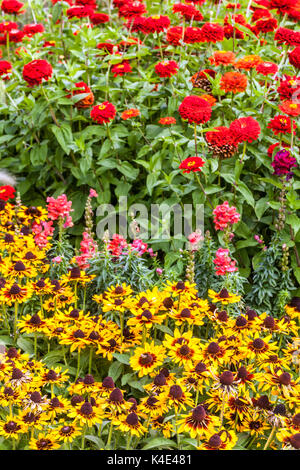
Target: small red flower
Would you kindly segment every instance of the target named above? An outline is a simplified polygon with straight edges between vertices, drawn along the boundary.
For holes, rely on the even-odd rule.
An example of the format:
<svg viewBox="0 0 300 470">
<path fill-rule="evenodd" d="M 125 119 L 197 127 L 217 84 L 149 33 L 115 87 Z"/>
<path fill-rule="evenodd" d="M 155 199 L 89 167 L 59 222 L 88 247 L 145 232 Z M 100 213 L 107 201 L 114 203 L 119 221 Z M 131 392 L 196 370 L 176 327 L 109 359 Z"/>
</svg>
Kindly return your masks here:
<svg viewBox="0 0 300 470">
<path fill-rule="evenodd" d="M 265 76 L 272 74 L 273 75 L 277 73 L 278 69 L 278 65 L 272 62 L 266 62 L 268 61 L 260 63 L 256 67 L 256 71 L 261 74 Z"/>
<path fill-rule="evenodd" d="M 205 100 L 196 95 L 186 96 L 182 102 L 179 107 L 179 112 L 183 120 L 188 120 L 189 123 L 201 124 L 207 122 L 211 118 L 212 109 L 209 103 Z"/>
<path fill-rule="evenodd" d="M 0 62 L 0 75 L 2 79 L 7 80 L 9 77 L 10 72 L 11 74 L 12 68 L 12 64 L 8 61 L 3 60 L 1 61 Z"/>
<path fill-rule="evenodd" d="M 195 156 L 193 157 L 189 157 L 182 161 L 180 165 L 179 164 L 179 168 L 183 170 L 183 173 L 197 172 L 202 170 L 200 169 L 204 166 L 205 162 L 201 157 Z"/>
<path fill-rule="evenodd" d="M 30 87 L 41 84 L 43 80 L 48 81 L 51 76 L 53 72 L 50 63 L 43 59 L 39 59 L 31 62 L 27 64 L 23 67 L 23 77 Z"/>
<path fill-rule="evenodd" d="M 114 77 L 121 76 L 125 75 L 127 73 L 131 73 L 132 71 L 132 69 L 128 61 L 123 61 L 122 63 L 116 64 L 111 68 L 111 72 L 113 73 Z"/>
<path fill-rule="evenodd" d="M 290 134 L 292 130 L 291 125 L 291 120 L 289 117 L 282 115 L 276 115 L 269 123 L 267 127 L 273 131 L 275 135 L 282 134 Z M 296 124 L 294 123 L 293 122 L 294 126 L 292 127 L 296 128 Z"/>
<path fill-rule="evenodd" d="M 289 60 L 290 64 L 294 66 L 296 69 L 300 69 L 300 46 L 297 46 L 294 50 L 289 53 Z"/>
<path fill-rule="evenodd" d="M 79 82 L 75 84 L 76 90 L 75 88 L 72 92 L 72 96 L 75 96 L 81 94 L 86 94 L 88 95 L 84 98 L 76 102 L 75 105 L 78 108 L 87 108 L 91 106 L 94 102 L 94 96 L 91 90 L 86 83 L 82 82 Z M 71 95 L 66 96 L 69 98 Z"/>
<path fill-rule="evenodd" d="M 15 14 L 17 15 L 22 13 L 25 11 L 21 11 L 21 10 L 24 5 L 25 4 L 16 0 L 3 0 L 1 6 L 1 8 L 4 13 L 11 14 Z"/>
<path fill-rule="evenodd" d="M 155 70 L 156 74 L 163 78 L 166 77 L 170 77 L 178 72 L 179 68 L 179 66 L 176 62 L 171 60 L 172 61 L 168 61 L 160 62 L 155 65 Z"/>
<path fill-rule="evenodd" d="M 300 104 L 292 101 L 290 101 L 289 100 L 284 102 L 279 106 L 280 111 L 281 111 L 290 116 L 294 116 L 295 117 L 300 115 Z"/>
<path fill-rule="evenodd" d="M 93 107 L 90 114 L 93 121 L 97 122 L 99 124 L 108 123 L 112 120 L 113 120 L 116 114 L 116 110 L 115 106 L 111 103 L 107 101 L 106 101 L 101 104 Z"/>
<path fill-rule="evenodd" d="M 0 200 L 5 201 L 5 202 L 14 197 L 15 193 L 15 189 L 11 186 L 10 185 L 6 185 L 4 186 L 0 186 Z"/>
</svg>

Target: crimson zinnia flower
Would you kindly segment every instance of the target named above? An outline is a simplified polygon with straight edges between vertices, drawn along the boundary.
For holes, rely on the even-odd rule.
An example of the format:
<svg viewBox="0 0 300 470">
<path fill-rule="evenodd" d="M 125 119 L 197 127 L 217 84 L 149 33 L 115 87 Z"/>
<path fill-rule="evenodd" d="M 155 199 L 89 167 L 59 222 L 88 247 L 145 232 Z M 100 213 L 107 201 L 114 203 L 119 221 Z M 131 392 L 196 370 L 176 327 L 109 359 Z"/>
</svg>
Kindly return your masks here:
<svg viewBox="0 0 300 470">
<path fill-rule="evenodd" d="M 8 75 L 12 70 L 12 64 L 8 61 L 3 60 L 1 61 L 0 62 L 0 75 L 2 78 L 3 79 L 7 79 L 9 78 Z"/>
<path fill-rule="evenodd" d="M 231 123 L 229 128 L 232 134 L 233 138 L 236 143 L 247 142 L 251 143 L 259 137 L 261 130 L 259 123 L 255 119 L 251 117 L 243 117 L 236 120 Z"/>
<path fill-rule="evenodd" d="M 92 24 L 95 25 L 103 24 L 109 22 L 110 18 L 109 15 L 102 13 L 92 13 L 94 14 L 90 15 L 90 19 Z"/>
<path fill-rule="evenodd" d="M 39 33 L 41 33 L 45 31 L 44 26 L 41 24 L 28 24 L 24 26 L 23 31 L 24 35 L 31 37 L 36 34 Z"/>
<path fill-rule="evenodd" d="M 116 64 L 112 67 L 111 72 L 113 73 L 114 77 L 121 76 L 125 75 L 127 73 L 131 73 L 132 71 L 132 69 L 128 61 L 123 61 L 122 63 Z"/>
<path fill-rule="evenodd" d="M 289 60 L 290 64 L 294 66 L 295 68 L 300 69 L 300 46 L 297 46 L 293 51 L 289 53 Z"/>
<path fill-rule="evenodd" d="M 167 42 L 175 46 L 179 45 L 181 40 L 183 39 L 183 28 L 179 26 L 174 26 L 176 27 L 171 27 L 167 30 L 166 39 Z"/>
<path fill-rule="evenodd" d="M 184 170 L 183 173 L 197 172 L 202 170 L 200 169 L 204 166 L 205 162 L 201 157 L 195 156 L 193 157 L 189 157 L 182 161 L 180 165 L 179 166 L 180 169 Z"/>
<path fill-rule="evenodd" d="M 23 77 L 30 87 L 41 84 L 43 80 L 48 81 L 51 76 L 53 72 L 50 63 L 43 59 L 39 59 L 31 62 L 27 64 L 23 67 Z"/>
<path fill-rule="evenodd" d="M 107 101 L 106 101 L 101 104 L 93 107 L 90 114 L 93 121 L 97 122 L 99 124 L 108 123 L 112 120 L 113 120 L 116 114 L 116 110 L 115 106 L 111 103 Z"/>
<path fill-rule="evenodd" d="M 9 14 L 19 14 L 21 13 L 21 9 L 24 5 L 25 4 L 16 0 L 3 0 L 1 6 L 2 11 Z"/>
<path fill-rule="evenodd" d="M 234 141 L 233 136 L 229 128 L 222 126 L 218 126 L 213 131 L 209 131 L 205 133 L 205 138 L 207 142 L 209 150 L 212 151 L 214 156 L 222 159 L 229 158 L 235 153 L 237 149 L 237 145 Z"/>
<path fill-rule="evenodd" d="M 216 23 L 205 23 L 202 28 L 202 32 L 204 40 L 207 42 L 211 42 L 215 43 L 218 41 L 223 41 L 224 39 L 224 31 L 223 27 Z"/>
<path fill-rule="evenodd" d="M 279 106 L 279 109 L 290 116 L 299 116 L 300 112 L 300 104 L 289 100 L 288 100 L 284 102 Z"/>
<path fill-rule="evenodd" d="M 267 127 L 273 131 L 275 135 L 282 134 L 290 134 L 292 131 L 291 124 L 291 120 L 289 117 L 282 115 L 276 115 L 270 122 Z M 294 128 L 296 127 L 295 122 L 293 126 Z"/>
<path fill-rule="evenodd" d="M 274 75 L 278 70 L 278 65 L 272 62 L 266 62 L 268 61 L 260 63 L 256 67 L 256 71 L 261 74 L 265 76 L 269 75 L 270 74 Z"/>
<path fill-rule="evenodd" d="M 179 107 L 179 112 L 182 118 L 182 119 L 186 120 L 190 123 L 201 124 L 206 122 L 210 119 L 212 111 L 211 105 L 205 100 L 196 95 L 190 95 L 185 98 L 182 102 Z"/>
<path fill-rule="evenodd" d="M 6 185 L 4 186 L 0 186 L 0 200 L 5 201 L 5 202 L 9 200 L 7 199 L 13 198 L 15 193 L 15 189 L 11 186 L 10 185 Z"/>
<path fill-rule="evenodd" d="M 172 61 L 168 61 L 160 62 L 155 65 L 155 71 L 159 76 L 163 78 L 166 77 L 170 77 L 178 72 L 179 66 L 176 62 L 171 60 Z"/>
<path fill-rule="evenodd" d="M 172 117 L 167 117 L 163 118 L 159 118 L 161 119 L 157 122 L 160 124 L 165 125 L 169 125 L 176 124 L 176 119 Z"/>
</svg>

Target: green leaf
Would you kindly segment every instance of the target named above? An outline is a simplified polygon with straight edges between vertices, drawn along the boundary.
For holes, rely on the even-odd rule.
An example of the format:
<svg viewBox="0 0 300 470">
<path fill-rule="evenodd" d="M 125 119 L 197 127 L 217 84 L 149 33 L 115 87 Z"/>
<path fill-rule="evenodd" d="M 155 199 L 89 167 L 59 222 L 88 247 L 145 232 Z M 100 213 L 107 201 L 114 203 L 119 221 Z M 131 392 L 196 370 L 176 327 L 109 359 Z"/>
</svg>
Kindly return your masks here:
<svg viewBox="0 0 300 470">
<path fill-rule="evenodd" d="M 108 376 L 112 377 L 112 378 L 115 382 L 120 376 L 122 372 L 123 368 L 123 364 L 119 362 L 113 362 L 109 368 L 108 372 Z"/>
<path fill-rule="evenodd" d="M 19 337 L 17 340 L 17 345 L 26 353 L 30 355 L 32 355 L 34 352 L 34 347 L 32 341 L 23 337 Z"/>
<path fill-rule="evenodd" d="M 300 218 L 298 217 L 294 214 L 288 214 L 286 218 L 286 222 L 291 226 L 294 232 L 294 234 L 295 236 L 298 232 L 300 228 Z"/>
<path fill-rule="evenodd" d="M 164 448 L 177 447 L 177 444 L 173 441 L 169 439 L 163 438 L 154 438 L 147 442 L 147 444 L 141 449 L 144 450 L 156 448 Z"/>
<path fill-rule="evenodd" d="M 120 362 L 124 364 L 129 365 L 129 358 L 130 358 L 129 354 L 123 354 L 115 353 L 113 354 L 114 358 L 115 358 Z"/>
<path fill-rule="evenodd" d="M 61 147 L 68 156 L 69 154 L 71 149 L 70 147 L 73 141 L 72 131 L 70 126 L 66 124 L 64 124 L 60 127 L 59 127 L 55 125 L 51 125 L 50 127 L 57 140 Z"/>
</svg>

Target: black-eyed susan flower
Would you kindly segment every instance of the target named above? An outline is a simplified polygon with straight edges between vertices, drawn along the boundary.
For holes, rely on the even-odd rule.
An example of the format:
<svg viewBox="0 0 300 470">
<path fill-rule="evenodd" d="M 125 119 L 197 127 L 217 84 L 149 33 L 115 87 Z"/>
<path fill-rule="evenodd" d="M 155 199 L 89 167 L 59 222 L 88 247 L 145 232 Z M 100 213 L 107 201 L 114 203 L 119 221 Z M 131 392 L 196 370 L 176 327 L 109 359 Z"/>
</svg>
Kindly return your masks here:
<svg viewBox="0 0 300 470">
<path fill-rule="evenodd" d="M 265 371 L 257 375 L 258 385 L 258 390 L 261 390 L 263 392 L 270 390 L 273 395 L 280 396 L 287 399 L 291 396 L 298 394 L 300 390 L 299 377 L 294 380 L 290 372 L 285 371 L 285 370 L 278 367 L 271 367 L 270 371 Z"/>
<path fill-rule="evenodd" d="M 231 293 L 229 293 L 227 289 L 223 288 L 219 293 L 217 293 L 211 289 L 208 290 L 208 296 L 213 300 L 211 301 L 215 303 L 219 302 L 223 305 L 226 305 L 240 302 L 241 298 L 241 297 L 235 294 Z"/>
<path fill-rule="evenodd" d="M 163 346 L 155 345 L 153 341 L 152 343 L 147 343 L 142 347 L 137 347 L 134 352 L 130 359 L 130 365 L 134 371 L 136 371 L 140 377 L 151 374 L 153 371 L 163 364 L 164 359 L 165 355 L 165 350 Z"/>
<path fill-rule="evenodd" d="M 152 417 L 160 415 L 163 415 L 167 413 L 169 409 L 162 395 L 151 395 L 141 399 L 141 402 L 139 406 L 139 410 L 147 415 L 151 416 Z"/>
<path fill-rule="evenodd" d="M 59 426 L 53 430 L 53 435 L 55 439 L 60 442 L 66 443 L 70 443 L 75 439 L 83 433 L 82 428 L 74 423 L 75 422 L 65 422 L 65 420 L 60 420 L 59 422 Z"/>
<path fill-rule="evenodd" d="M 68 412 L 68 417 L 72 418 L 82 426 L 92 427 L 95 424 L 101 422 L 103 418 L 103 414 L 101 409 L 92 405 L 89 401 L 85 401 L 82 405 L 77 407 L 73 409 Z"/>
<path fill-rule="evenodd" d="M 147 432 L 147 428 L 146 427 L 142 425 L 141 421 L 137 413 L 133 412 L 131 412 L 126 415 L 119 415 L 117 419 L 115 420 L 115 424 L 119 430 L 123 433 L 129 433 L 133 436 L 135 436 L 139 437 L 146 433 Z"/>
<path fill-rule="evenodd" d="M 180 435 L 181 432 L 189 433 L 192 438 L 196 438 L 206 434 L 206 435 L 211 434 L 220 426 L 220 422 L 218 417 L 211 415 L 210 416 L 202 405 L 198 405 L 196 408 L 192 409 L 190 413 L 182 416 L 182 418 L 178 420 L 179 427 L 177 431 Z"/>
<path fill-rule="evenodd" d="M 0 422 L 0 435 L 4 436 L 7 439 L 11 438 L 17 440 L 20 436 L 20 434 L 26 433 L 26 429 L 24 425 L 21 420 L 17 417 L 13 416 L 7 416 L 5 420 L 1 421 Z"/>
<path fill-rule="evenodd" d="M 19 329 L 21 332 L 30 333 L 34 333 L 38 332 L 42 333 L 46 333 L 48 330 L 47 322 L 37 313 L 33 314 L 35 315 L 29 315 L 29 314 L 24 316 L 18 321 L 17 325 Z"/>
<path fill-rule="evenodd" d="M 194 407 L 194 402 L 192 398 L 192 394 L 184 389 L 179 383 L 175 383 L 169 387 L 169 389 L 161 393 L 160 398 L 166 403 L 169 408 L 174 408 L 177 415 L 179 409 L 186 410 L 187 407 Z"/>
<path fill-rule="evenodd" d="M 160 431 L 163 435 L 166 438 L 170 438 L 171 436 L 174 432 L 174 427 L 171 422 L 171 421 L 168 420 L 166 416 L 160 415 L 154 415 L 150 420 L 149 425 L 151 429 Z"/>
<path fill-rule="evenodd" d="M 213 434 L 204 436 L 202 443 L 197 449 L 200 450 L 230 450 L 234 448 L 237 442 L 238 438 L 236 434 L 231 430 L 223 430 Z"/>
<path fill-rule="evenodd" d="M 258 359 L 260 360 L 267 357 L 271 353 L 275 353 L 277 349 L 276 344 L 271 342 L 272 338 L 272 335 L 269 335 L 263 338 L 264 339 L 260 338 L 258 333 L 255 333 L 254 338 L 246 338 L 244 343 L 239 348 L 244 357 L 250 359 L 254 360 Z"/>
<path fill-rule="evenodd" d="M 36 438 L 32 437 L 30 440 L 29 444 L 29 448 L 32 450 L 40 450 L 38 451 L 47 450 L 54 450 L 59 448 L 60 444 L 57 440 L 53 433 L 39 433 L 38 437 Z"/>
</svg>

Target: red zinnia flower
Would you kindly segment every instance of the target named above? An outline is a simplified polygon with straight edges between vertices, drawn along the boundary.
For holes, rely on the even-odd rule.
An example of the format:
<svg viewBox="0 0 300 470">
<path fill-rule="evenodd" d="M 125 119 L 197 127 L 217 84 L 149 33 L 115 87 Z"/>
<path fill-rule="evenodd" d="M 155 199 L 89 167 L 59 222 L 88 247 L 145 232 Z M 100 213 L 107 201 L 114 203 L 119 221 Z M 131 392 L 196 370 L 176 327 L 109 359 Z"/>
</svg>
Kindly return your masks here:
<svg viewBox="0 0 300 470">
<path fill-rule="evenodd" d="M 174 26 L 176 27 L 172 27 L 167 30 L 166 39 L 166 41 L 174 46 L 176 46 L 180 44 L 180 42 L 183 38 L 183 28 L 179 26 Z"/>
<path fill-rule="evenodd" d="M 194 21 L 202 21 L 203 17 L 202 13 L 193 6 L 192 5 L 188 5 L 181 3 L 175 3 L 173 6 L 173 13 L 180 13 L 182 17 L 183 17 L 187 20 L 191 20 L 193 18 Z"/>
<path fill-rule="evenodd" d="M 106 42 L 104 43 L 98 43 L 97 45 L 97 49 L 102 50 L 103 50 L 108 54 L 112 54 L 113 52 L 113 50 L 114 46 L 117 50 L 118 48 L 118 46 L 111 43 Z"/>
<path fill-rule="evenodd" d="M 232 134 L 234 140 L 237 144 L 243 142 L 247 142 L 251 143 L 259 137 L 261 130 L 259 123 L 255 119 L 251 117 L 243 117 L 236 120 L 231 123 L 229 128 Z"/>
<path fill-rule="evenodd" d="M 282 115 L 276 115 L 269 123 L 267 127 L 273 131 L 275 135 L 282 134 L 290 134 L 292 130 L 291 125 L 291 120 L 289 117 Z M 293 127 L 296 128 L 296 124 L 294 123 Z"/>
<path fill-rule="evenodd" d="M 297 97 L 298 94 L 299 96 L 300 84 L 300 79 L 295 76 L 285 76 L 285 80 L 281 79 L 280 85 L 277 89 L 278 94 L 279 93 L 281 101 L 282 100 L 290 100 L 295 92 Z"/>
<path fill-rule="evenodd" d="M 265 76 L 269 75 L 270 74 L 274 75 L 278 70 L 278 65 L 272 62 L 262 62 L 256 66 L 256 71 L 261 74 Z"/>
<path fill-rule="evenodd" d="M 204 42 L 205 42 L 205 39 L 202 30 L 202 28 L 196 27 L 187 27 L 184 32 L 184 40 L 183 38 L 184 43 L 189 44 Z"/>
<path fill-rule="evenodd" d="M 257 34 L 260 32 L 264 34 L 268 32 L 272 32 L 273 31 L 277 28 L 278 24 L 277 20 L 275 18 L 271 17 L 267 18 L 260 19 L 256 22 L 254 27 L 252 29 L 255 34 Z"/>
<path fill-rule="evenodd" d="M 202 28 L 202 33 L 203 37 L 206 42 L 211 42 L 215 43 L 218 41 L 223 41 L 224 39 L 224 31 L 223 27 L 216 23 L 205 23 Z"/>
<path fill-rule="evenodd" d="M 189 157 L 184 160 L 180 163 L 179 168 L 183 170 L 183 173 L 197 172 L 202 170 L 200 169 L 204 166 L 205 162 L 201 157 L 195 156 L 193 157 Z"/>
<path fill-rule="evenodd" d="M 290 116 L 296 116 L 300 115 L 300 104 L 292 101 L 284 101 L 279 107 L 280 111 L 281 111 Z"/>
<path fill-rule="evenodd" d="M 4 186 L 0 186 L 0 200 L 4 201 L 8 201 L 8 199 L 13 198 L 15 193 L 15 189 L 11 186 L 10 185 L 6 185 Z"/>
<path fill-rule="evenodd" d="M 159 62 L 159 63 L 155 65 L 155 71 L 159 76 L 163 78 L 166 77 L 170 77 L 178 72 L 179 66 L 175 61 L 166 61 L 162 62 Z"/>
<path fill-rule="evenodd" d="M 31 37 L 36 34 L 44 32 L 45 30 L 44 26 L 41 24 L 28 24 L 24 26 L 23 31 L 24 35 Z"/>
<path fill-rule="evenodd" d="M 277 13 L 285 13 L 291 8 L 295 6 L 295 0 L 269 0 L 268 4 L 268 8 L 271 9 L 277 9 Z"/>
<path fill-rule="evenodd" d="M 116 64 L 112 67 L 111 72 L 113 73 L 114 77 L 121 76 L 125 75 L 127 73 L 131 73 L 132 71 L 132 69 L 128 61 L 123 61 L 122 63 Z"/>
<path fill-rule="evenodd" d="M 210 120 L 212 109 L 209 103 L 205 100 L 196 95 L 186 96 L 182 102 L 179 107 L 179 112 L 183 120 L 188 120 L 189 123 L 201 124 L 206 122 Z"/>
<path fill-rule="evenodd" d="M 12 69 L 12 65 L 9 61 L 1 60 L 0 63 L 0 76 L 3 78 L 1 79 L 7 80 L 9 77 L 10 72 L 11 74 Z"/>
<path fill-rule="evenodd" d="M 157 32 L 158 33 L 163 31 L 169 27 L 170 25 L 170 20 L 168 16 L 164 16 L 160 15 L 161 16 L 153 16 L 145 18 L 144 30 L 146 34 Z"/>
<path fill-rule="evenodd" d="M 236 152 L 237 146 L 233 139 L 232 133 L 231 133 L 230 129 L 224 126 L 219 126 L 221 127 L 216 127 L 213 131 L 209 131 L 205 133 L 205 138 L 207 142 L 209 150 L 212 151 L 214 156 L 221 158 L 229 158 Z"/>
<path fill-rule="evenodd" d="M 89 17 L 93 15 L 94 13 L 94 8 L 88 5 L 78 6 L 74 5 L 76 6 L 71 6 L 71 8 L 67 9 L 66 13 L 69 19 L 76 18 L 80 18 Z"/>
<path fill-rule="evenodd" d="M 113 120 L 116 114 L 116 110 L 115 106 L 111 103 L 107 101 L 106 101 L 101 104 L 93 107 L 90 114 L 93 121 L 97 122 L 99 124 L 108 123 L 112 120 Z"/>
<path fill-rule="evenodd" d="M 230 65 L 234 64 L 235 60 L 235 56 L 236 57 L 234 53 L 230 51 L 217 51 L 213 53 L 213 54 L 209 59 L 209 60 L 211 64 L 216 66 L 223 65 Z"/>
<path fill-rule="evenodd" d="M 91 23 L 94 25 L 103 24 L 109 22 L 110 19 L 109 15 L 102 13 L 93 13 L 90 17 Z"/>
<path fill-rule="evenodd" d="M 297 46 L 294 50 L 289 53 L 289 60 L 290 64 L 294 66 L 295 68 L 300 69 L 300 46 Z"/>
<path fill-rule="evenodd" d="M 23 67 L 23 77 L 30 87 L 41 84 L 43 80 L 48 81 L 51 76 L 53 72 L 50 63 L 43 59 L 39 59 L 31 62 L 27 64 Z"/>
<path fill-rule="evenodd" d="M 299 32 L 297 32 L 288 28 L 280 27 L 279 27 L 275 34 L 274 39 L 281 44 L 291 45 L 292 46 L 296 46 L 300 44 L 300 36 Z"/>
<path fill-rule="evenodd" d="M 2 11 L 9 14 L 19 14 L 24 12 L 25 11 L 20 11 L 24 4 L 16 0 L 3 0 L 1 6 Z"/>
<path fill-rule="evenodd" d="M 119 11 L 119 15 L 120 17 L 131 18 L 135 16 L 141 16 L 146 13 L 147 13 L 147 10 L 145 5 L 139 1 L 129 1 L 120 6 Z"/>
<path fill-rule="evenodd" d="M 280 144 L 278 141 L 277 143 L 273 144 L 270 145 L 267 152 L 269 158 L 273 158 L 273 154 L 275 149 L 276 148 L 281 145 Z M 290 147 L 289 144 L 282 142 L 281 144 L 283 147 L 288 148 Z"/>
</svg>

